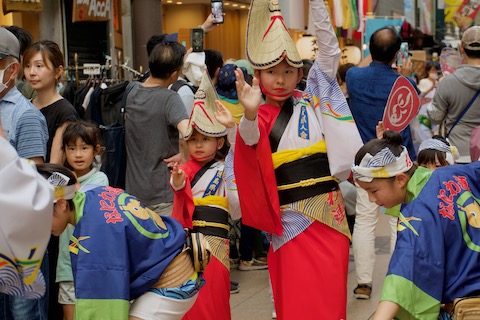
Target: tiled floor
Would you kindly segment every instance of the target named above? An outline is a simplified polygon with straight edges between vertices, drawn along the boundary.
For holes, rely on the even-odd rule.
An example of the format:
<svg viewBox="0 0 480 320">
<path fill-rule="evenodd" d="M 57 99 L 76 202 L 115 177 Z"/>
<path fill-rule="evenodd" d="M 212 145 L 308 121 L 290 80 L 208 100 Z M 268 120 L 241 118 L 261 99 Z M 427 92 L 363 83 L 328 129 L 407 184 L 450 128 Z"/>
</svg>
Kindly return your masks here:
<svg viewBox="0 0 480 320">
<path fill-rule="evenodd" d="M 246 271 L 232 270 L 231 279 L 240 282 L 240 292 L 236 294 L 231 295 L 232 320 L 265 320 L 272 319 L 271 314 L 273 306 L 269 294 L 268 271 L 264 270 L 250 271 Z M 377 226 L 376 235 L 376 248 L 377 253 L 374 274 L 373 292 L 370 300 L 358 300 L 354 298 L 352 293 L 357 284 L 355 280 L 355 270 L 353 260 L 353 254 L 351 254 L 350 259 L 348 285 L 347 315 L 347 320 L 366 320 L 371 319 L 379 300 L 384 277 L 386 273 L 390 256 L 389 253 L 389 227 L 387 219 L 382 215 Z"/>
</svg>

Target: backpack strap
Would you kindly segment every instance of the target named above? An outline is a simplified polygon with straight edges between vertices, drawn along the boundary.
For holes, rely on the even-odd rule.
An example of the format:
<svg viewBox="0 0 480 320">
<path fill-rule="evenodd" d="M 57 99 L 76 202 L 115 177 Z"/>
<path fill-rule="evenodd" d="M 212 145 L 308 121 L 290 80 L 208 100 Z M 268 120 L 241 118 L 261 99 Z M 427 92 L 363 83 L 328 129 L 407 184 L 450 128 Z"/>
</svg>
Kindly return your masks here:
<svg viewBox="0 0 480 320">
<path fill-rule="evenodd" d="M 193 94 L 195 94 L 198 88 L 196 88 L 191 85 L 186 81 L 182 79 L 178 79 L 171 87 L 170 89 L 176 92 L 182 87 L 186 85 L 189 87 Z"/>
<path fill-rule="evenodd" d="M 128 94 L 130 93 L 132 89 L 140 84 L 141 83 L 137 81 L 133 81 L 128 84 L 123 95 L 120 110 L 120 116 L 118 119 L 117 123 L 124 125 L 126 108 L 126 103 Z"/>
<path fill-rule="evenodd" d="M 447 133 L 445 138 L 448 138 L 451 132 L 456 125 L 457 125 L 464 115 L 472 105 L 475 100 L 476 100 L 480 93 L 480 90 L 475 93 L 475 94 L 464 110 L 462 112 L 457 118 L 455 122 L 454 122 L 452 126 Z"/>
</svg>

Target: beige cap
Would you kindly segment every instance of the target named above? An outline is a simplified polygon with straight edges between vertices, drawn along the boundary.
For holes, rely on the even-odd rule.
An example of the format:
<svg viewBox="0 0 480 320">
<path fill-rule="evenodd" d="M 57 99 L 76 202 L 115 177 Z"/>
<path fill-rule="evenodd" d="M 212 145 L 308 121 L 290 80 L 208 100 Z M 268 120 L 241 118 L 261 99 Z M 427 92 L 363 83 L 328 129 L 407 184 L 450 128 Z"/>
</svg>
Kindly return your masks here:
<svg viewBox="0 0 480 320">
<path fill-rule="evenodd" d="M 278 0 L 252 0 L 248 18 L 247 30 L 246 51 L 247 58 L 252 65 L 254 69 L 265 70 L 278 64 L 285 59 L 289 65 L 299 68 L 303 66 L 302 60 L 298 52 L 288 29 L 284 22 L 280 9 Z"/>
<path fill-rule="evenodd" d="M 469 28 L 463 33 L 461 44 L 462 43 L 463 47 L 469 50 L 473 50 L 476 51 L 480 50 L 480 26 L 473 26 Z"/>
<path fill-rule="evenodd" d="M 186 134 L 184 138 L 186 141 L 192 134 L 194 129 L 206 136 L 217 137 L 225 136 L 227 134 L 225 126 L 218 122 L 215 116 L 216 105 L 215 100 L 219 98 L 207 72 L 204 72 L 200 85 L 195 95 L 194 102 Z"/>
</svg>

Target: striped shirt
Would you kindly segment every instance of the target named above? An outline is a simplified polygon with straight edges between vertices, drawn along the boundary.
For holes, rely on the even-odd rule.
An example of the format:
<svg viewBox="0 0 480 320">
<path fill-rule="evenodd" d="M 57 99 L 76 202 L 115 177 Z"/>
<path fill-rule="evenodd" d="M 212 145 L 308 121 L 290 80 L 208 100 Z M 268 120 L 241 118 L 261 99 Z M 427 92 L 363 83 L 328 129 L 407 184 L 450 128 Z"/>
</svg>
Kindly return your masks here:
<svg viewBox="0 0 480 320">
<path fill-rule="evenodd" d="M 25 158 L 43 157 L 45 159 L 47 148 L 48 134 L 46 120 L 39 110 L 34 106 L 14 87 L 0 100 L 0 117 L 3 129 L 8 141 L 16 150 L 20 157 Z"/>
</svg>

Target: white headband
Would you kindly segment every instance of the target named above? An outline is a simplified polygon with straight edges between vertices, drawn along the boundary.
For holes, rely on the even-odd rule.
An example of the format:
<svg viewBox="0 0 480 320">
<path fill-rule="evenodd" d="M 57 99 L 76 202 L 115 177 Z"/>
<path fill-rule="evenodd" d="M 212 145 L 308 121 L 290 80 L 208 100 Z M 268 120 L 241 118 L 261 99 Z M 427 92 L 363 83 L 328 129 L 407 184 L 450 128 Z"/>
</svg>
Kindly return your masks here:
<svg viewBox="0 0 480 320">
<path fill-rule="evenodd" d="M 458 157 L 458 155 L 454 155 L 455 150 L 457 149 L 453 146 L 449 146 L 441 140 L 430 138 L 431 139 L 427 139 L 420 144 L 419 148 L 419 152 L 428 149 L 435 150 L 446 153 L 446 161 L 451 165 L 453 165 Z"/>
<path fill-rule="evenodd" d="M 54 202 L 61 198 L 68 200 L 72 199 L 75 195 L 76 191 L 76 185 L 67 185 L 70 180 L 70 178 L 63 174 L 58 172 L 53 172 L 51 176 L 47 180 L 50 184 L 54 186 Z"/>
<path fill-rule="evenodd" d="M 436 150 L 442 152 L 451 153 L 451 149 L 450 148 L 447 144 L 440 140 L 432 138 L 429 138 L 422 142 L 419 147 L 419 152 L 426 149 L 431 149 Z"/>
<path fill-rule="evenodd" d="M 386 147 L 373 156 L 369 152 L 365 155 L 358 166 L 353 165 L 352 170 L 354 179 L 364 182 L 370 182 L 375 178 L 388 178 L 393 177 L 400 173 L 403 173 L 409 170 L 413 165 L 406 148 L 404 146 L 402 152 L 398 157 L 394 155 L 388 147 Z"/>
</svg>

